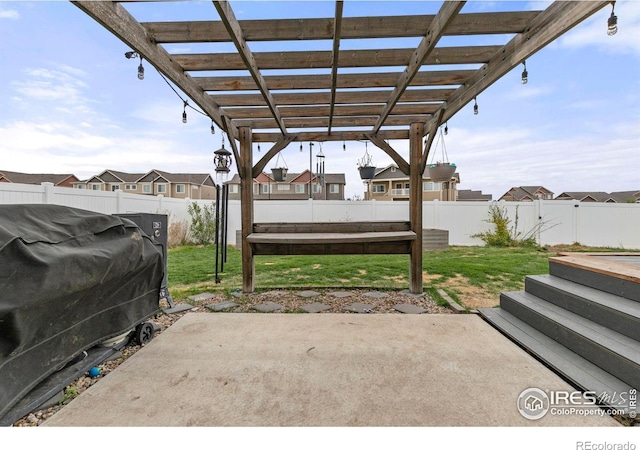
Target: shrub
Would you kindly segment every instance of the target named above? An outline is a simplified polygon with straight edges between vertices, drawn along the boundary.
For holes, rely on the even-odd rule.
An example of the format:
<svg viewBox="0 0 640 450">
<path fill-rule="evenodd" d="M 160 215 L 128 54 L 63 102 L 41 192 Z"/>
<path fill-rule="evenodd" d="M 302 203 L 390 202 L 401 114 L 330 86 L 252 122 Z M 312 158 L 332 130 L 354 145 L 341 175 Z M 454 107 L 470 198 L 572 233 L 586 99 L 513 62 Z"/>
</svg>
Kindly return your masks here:
<svg viewBox="0 0 640 450">
<path fill-rule="evenodd" d="M 201 205 L 193 201 L 188 207 L 188 211 L 191 217 L 190 231 L 192 240 L 197 244 L 208 244 L 214 241 L 215 237 L 215 204 L 208 205 Z"/>
<path fill-rule="evenodd" d="M 489 207 L 489 214 L 490 218 L 485 221 L 495 225 L 495 230 L 482 232 L 472 235 L 472 237 L 477 237 L 484 241 L 488 246 L 499 247 L 534 247 L 538 245 L 535 239 L 535 233 L 542 228 L 543 223 L 538 224 L 531 230 L 523 235 L 522 233 L 517 231 L 518 219 L 518 206 L 516 206 L 516 214 L 515 225 L 511 227 L 511 219 L 507 216 L 506 209 L 502 207 L 494 204 Z"/>
</svg>

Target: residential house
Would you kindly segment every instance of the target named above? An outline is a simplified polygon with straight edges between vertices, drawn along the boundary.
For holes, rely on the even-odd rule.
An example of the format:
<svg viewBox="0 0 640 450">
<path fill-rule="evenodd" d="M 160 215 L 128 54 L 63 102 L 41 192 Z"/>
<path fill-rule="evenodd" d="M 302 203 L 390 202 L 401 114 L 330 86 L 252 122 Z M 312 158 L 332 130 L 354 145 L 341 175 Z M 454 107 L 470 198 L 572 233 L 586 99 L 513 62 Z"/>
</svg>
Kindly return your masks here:
<svg viewBox="0 0 640 450">
<path fill-rule="evenodd" d="M 75 175 L 71 174 L 32 174 L 0 170 L 0 182 L 16 183 L 23 184 L 32 184 L 39 185 L 46 182 L 61 187 L 73 187 L 73 183 L 80 180 Z"/>
<path fill-rule="evenodd" d="M 283 181 L 276 181 L 272 175 L 263 172 L 253 179 L 253 200 L 297 200 L 313 198 L 319 200 L 344 200 L 346 180 L 345 174 L 326 173 L 322 179 L 317 175 L 306 170 L 301 173 L 287 173 Z M 229 193 L 229 199 L 240 199 L 240 179 L 237 174 L 227 182 Z"/>
<path fill-rule="evenodd" d="M 88 189 L 104 191 L 114 191 L 121 190 L 128 193 L 147 195 L 162 195 L 166 197 L 177 198 L 206 199 L 216 199 L 216 193 L 215 182 L 210 174 L 176 174 L 154 169 L 146 173 L 133 174 L 112 170 L 107 170 L 86 180 L 73 183 L 74 187 L 80 189 Z"/>
<path fill-rule="evenodd" d="M 619 203 L 640 203 L 640 191 L 620 191 L 618 192 L 613 192 L 609 193 L 605 192 L 564 192 L 557 196 L 554 200 L 577 200 L 581 202 L 596 202 Z"/>
<path fill-rule="evenodd" d="M 492 201 L 492 194 L 483 194 L 482 191 L 474 190 L 457 190 L 457 201 Z"/>
<path fill-rule="evenodd" d="M 549 200 L 553 199 L 553 192 L 541 186 L 522 186 L 518 187 L 512 187 L 509 191 L 499 198 L 499 201 L 532 201 L 540 199 L 543 200 Z"/>
<path fill-rule="evenodd" d="M 372 199 L 386 201 L 409 201 L 410 176 L 405 174 L 394 164 L 382 169 L 377 170 L 372 180 L 367 183 L 368 192 L 365 192 L 365 200 Z M 456 201 L 457 197 L 457 185 L 460 181 L 459 173 L 455 173 L 449 182 L 433 182 L 429 177 L 427 168 L 424 170 L 422 182 L 422 197 L 423 201 L 439 200 L 444 201 Z"/>
</svg>

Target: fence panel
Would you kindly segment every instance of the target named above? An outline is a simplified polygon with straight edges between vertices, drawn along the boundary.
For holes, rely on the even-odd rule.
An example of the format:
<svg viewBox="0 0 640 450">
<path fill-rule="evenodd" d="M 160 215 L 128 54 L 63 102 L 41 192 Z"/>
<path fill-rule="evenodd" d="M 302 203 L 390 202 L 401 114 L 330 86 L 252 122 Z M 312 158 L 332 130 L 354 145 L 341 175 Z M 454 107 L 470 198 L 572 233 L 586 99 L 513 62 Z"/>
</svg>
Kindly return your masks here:
<svg viewBox="0 0 640 450">
<path fill-rule="evenodd" d="M 578 243 L 589 246 L 640 249 L 640 204 L 593 203 L 551 200 L 540 200 L 532 202 L 451 202 L 430 201 L 423 203 L 423 228 L 449 230 L 449 245 L 483 245 L 481 239 L 471 237 L 477 233 L 493 229 L 493 224 L 488 222 L 491 204 L 505 208 L 512 227 L 517 226 L 517 231 L 525 234 L 540 226 L 540 231 L 535 235 L 540 245 L 553 245 Z M 187 207 L 192 202 L 209 205 L 216 203 L 211 200 L 178 199 L 125 193 L 121 191 L 107 192 L 56 187 L 50 184 L 38 185 L 26 185 L 10 183 L 0 183 L 0 204 L 41 203 L 50 203 L 90 210 L 107 214 L 141 212 L 167 214 L 170 222 L 174 220 L 191 222 Z M 409 202 L 368 201 L 270 200 L 254 202 L 254 221 L 259 222 L 384 221 L 409 219 Z M 239 200 L 231 200 L 228 209 L 228 244 L 235 245 L 236 230 L 241 229 L 241 206 Z"/>
</svg>

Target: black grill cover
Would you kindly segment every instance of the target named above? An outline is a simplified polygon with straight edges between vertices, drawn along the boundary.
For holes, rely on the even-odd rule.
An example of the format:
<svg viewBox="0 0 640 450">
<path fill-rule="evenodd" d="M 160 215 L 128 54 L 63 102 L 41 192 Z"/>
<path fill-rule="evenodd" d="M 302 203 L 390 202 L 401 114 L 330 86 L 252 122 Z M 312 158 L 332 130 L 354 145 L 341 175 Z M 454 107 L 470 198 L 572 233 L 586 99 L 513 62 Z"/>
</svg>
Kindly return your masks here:
<svg viewBox="0 0 640 450">
<path fill-rule="evenodd" d="M 126 332 L 156 314 L 159 309 L 159 294 L 164 270 L 163 251 L 133 222 L 127 219 L 58 205 L 0 205 L 0 417 L 39 383 L 82 352 L 109 338 Z"/>
</svg>

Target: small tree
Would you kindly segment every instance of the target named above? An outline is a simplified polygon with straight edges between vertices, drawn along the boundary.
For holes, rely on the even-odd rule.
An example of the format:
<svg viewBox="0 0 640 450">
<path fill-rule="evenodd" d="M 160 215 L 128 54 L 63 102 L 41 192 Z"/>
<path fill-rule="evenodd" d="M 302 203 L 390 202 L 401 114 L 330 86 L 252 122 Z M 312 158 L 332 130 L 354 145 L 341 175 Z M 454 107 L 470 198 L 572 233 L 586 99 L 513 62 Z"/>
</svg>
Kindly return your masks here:
<svg viewBox="0 0 640 450">
<path fill-rule="evenodd" d="M 190 233 L 193 240 L 196 244 L 205 245 L 214 241 L 215 237 L 216 224 L 215 223 L 215 204 L 201 206 L 197 202 L 192 202 L 188 207 L 188 211 L 191 217 Z"/>
<path fill-rule="evenodd" d="M 495 231 L 487 231 L 475 234 L 471 237 L 477 237 L 484 241 L 488 246 L 501 247 L 511 247 L 515 246 L 524 247 L 535 247 L 537 244 L 535 237 L 536 233 L 542 229 L 544 222 L 540 222 L 528 232 L 523 234 L 517 230 L 518 224 L 518 205 L 516 208 L 515 225 L 511 227 L 511 219 L 507 216 L 506 209 L 493 203 L 489 209 L 489 214 L 490 218 L 485 221 L 495 225 Z"/>
</svg>

